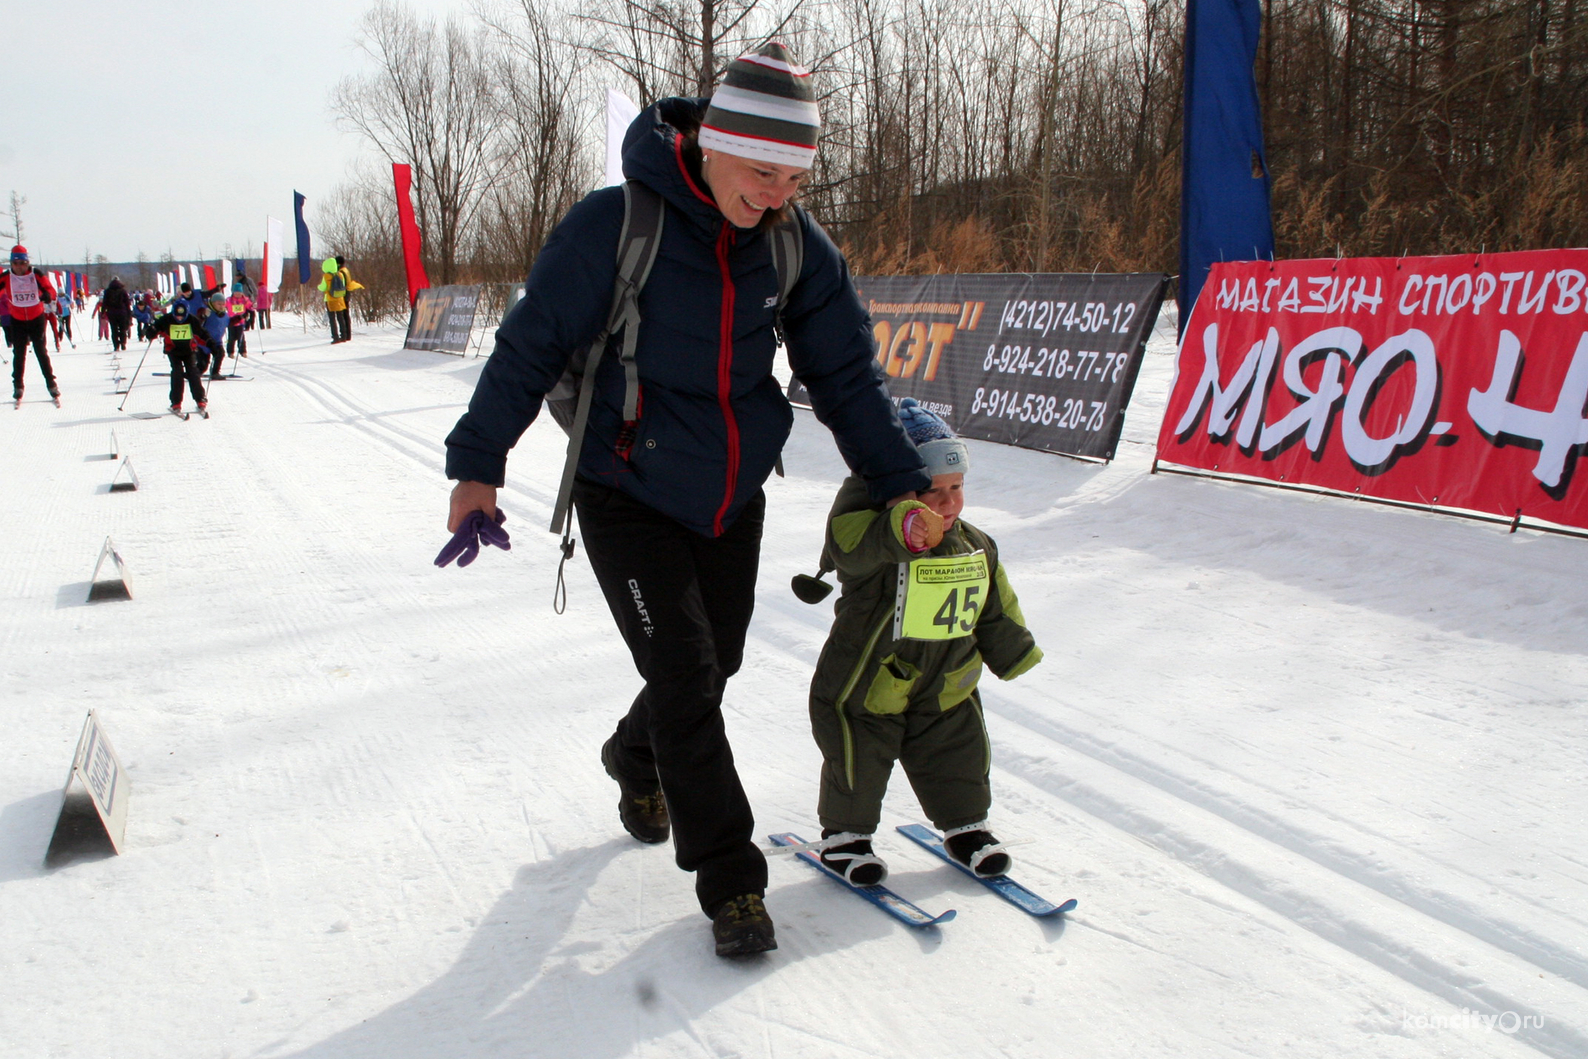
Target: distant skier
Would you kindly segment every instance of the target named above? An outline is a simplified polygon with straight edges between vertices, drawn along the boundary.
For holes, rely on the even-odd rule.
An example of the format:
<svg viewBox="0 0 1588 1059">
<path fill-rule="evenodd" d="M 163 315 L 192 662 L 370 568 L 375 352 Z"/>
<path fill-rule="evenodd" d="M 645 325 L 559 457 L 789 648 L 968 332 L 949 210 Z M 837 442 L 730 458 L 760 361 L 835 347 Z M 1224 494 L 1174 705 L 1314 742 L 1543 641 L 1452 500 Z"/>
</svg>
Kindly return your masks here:
<svg viewBox="0 0 1588 1059">
<path fill-rule="evenodd" d="M 55 353 L 60 353 L 60 337 L 61 331 L 57 305 L 65 299 L 58 298 L 46 306 L 45 313 L 45 319 L 48 325 L 49 333 Z"/>
<path fill-rule="evenodd" d="M 944 833 L 944 847 L 951 857 L 984 878 L 1007 873 L 1011 857 L 988 829 L 990 750 L 977 683 L 983 664 L 1006 681 L 1027 671 L 1042 659 L 990 537 L 959 518 L 969 450 L 940 417 L 906 397 L 898 412 L 932 479 L 931 487 L 889 509 L 871 500 L 861 479 L 846 479 L 831 509 L 820 568 L 835 571 L 842 589 L 832 627 L 813 676 L 809 704 L 813 734 L 823 754 L 818 812 L 825 842 L 821 861 L 857 886 L 881 883 L 888 870 L 872 844 L 893 763 L 901 762 L 926 816 Z"/>
<path fill-rule="evenodd" d="M 198 320 L 202 333 L 202 347 L 197 360 L 201 373 L 204 367 L 202 355 L 206 351 L 209 356 L 209 378 L 213 380 L 221 377 L 225 354 L 224 343 L 227 336 L 229 320 L 225 300 L 218 290 L 209 294 L 207 300 L 198 313 Z"/>
<path fill-rule="evenodd" d="M 141 291 L 134 302 L 132 313 L 133 318 L 137 324 L 137 339 L 141 342 L 146 342 L 150 340 L 153 334 L 150 328 L 156 315 L 156 307 L 149 291 Z"/>
<path fill-rule="evenodd" d="M 47 275 L 30 267 L 28 250 L 20 244 L 11 249 L 9 270 L 0 274 L 0 292 L 8 296 L 10 301 L 14 401 L 20 404 L 24 391 L 24 370 L 28 345 L 32 344 L 41 371 L 44 375 L 49 395 L 59 404 L 59 391 L 47 349 L 45 336 L 47 305 L 55 300 L 56 293 Z"/>
<path fill-rule="evenodd" d="M 257 326 L 261 329 L 268 329 L 272 328 L 271 316 L 273 301 L 273 294 L 266 288 L 261 286 L 258 290 L 255 300 Z"/>
<path fill-rule="evenodd" d="M 186 305 L 189 316 L 196 319 L 200 311 L 204 309 L 210 297 L 222 291 L 222 287 L 218 285 L 214 287 L 196 291 L 191 283 L 185 281 L 180 284 L 178 293 L 174 294 L 172 301 L 182 300 Z"/>
<path fill-rule="evenodd" d="M 113 350 L 126 350 L 131 320 L 131 302 L 129 292 L 118 277 L 113 277 L 101 297 L 100 309 L 109 326 Z"/>
<path fill-rule="evenodd" d="M 252 323 L 254 301 L 248 296 L 242 282 L 233 283 L 231 296 L 225 302 L 228 320 L 226 335 L 226 353 L 231 356 L 247 356 L 247 348 L 245 330 Z"/>
<path fill-rule="evenodd" d="M 207 411 L 207 400 L 198 359 L 196 344 L 203 344 L 204 338 L 198 323 L 189 316 L 187 302 L 179 300 L 173 302 L 169 311 L 156 319 L 151 326 L 151 333 L 162 337 L 165 352 L 171 364 L 170 412 L 182 415 L 183 383 L 186 379 L 200 413 Z"/>
<path fill-rule="evenodd" d="M 354 280 L 348 266 L 349 260 L 341 255 L 336 255 L 334 259 L 337 265 L 337 273 L 342 282 L 344 293 L 344 306 L 342 320 L 342 341 L 351 341 L 351 302 L 352 294 L 356 291 L 364 289 L 363 285 Z"/>
<path fill-rule="evenodd" d="M 59 320 L 59 327 L 66 336 L 69 343 L 75 348 L 75 343 L 71 325 L 73 311 L 73 300 L 70 296 L 64 295 L 57 299 L 57 313 Z"/>
<path fill-rule="evenodd" d="M 323 277 L 317 288 L 323 293 L 331 334 L 331 345 L 350 340 L 350 320 L 347 308 L 347 281 L 335 257 L 327 257 L 322 264 Z"/>
</svg>

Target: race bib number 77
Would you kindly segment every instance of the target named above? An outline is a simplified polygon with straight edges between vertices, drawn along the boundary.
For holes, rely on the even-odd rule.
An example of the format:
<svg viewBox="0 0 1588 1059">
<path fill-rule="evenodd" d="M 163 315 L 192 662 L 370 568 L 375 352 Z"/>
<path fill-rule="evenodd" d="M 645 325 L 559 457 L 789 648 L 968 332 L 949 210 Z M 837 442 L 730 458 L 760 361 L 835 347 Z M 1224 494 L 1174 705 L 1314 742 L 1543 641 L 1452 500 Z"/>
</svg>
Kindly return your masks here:
<svg viewBox="0 0 1588 1059">
<path fill-rule="evenodd" d="M 948 640 L 972 635 L 986 599 L 990 580 L 988 560 L 984 552 L 974 554 L 918 559 L 900 566 L 894 626 L 895 638 L 926 640 Z"/>
</svg>

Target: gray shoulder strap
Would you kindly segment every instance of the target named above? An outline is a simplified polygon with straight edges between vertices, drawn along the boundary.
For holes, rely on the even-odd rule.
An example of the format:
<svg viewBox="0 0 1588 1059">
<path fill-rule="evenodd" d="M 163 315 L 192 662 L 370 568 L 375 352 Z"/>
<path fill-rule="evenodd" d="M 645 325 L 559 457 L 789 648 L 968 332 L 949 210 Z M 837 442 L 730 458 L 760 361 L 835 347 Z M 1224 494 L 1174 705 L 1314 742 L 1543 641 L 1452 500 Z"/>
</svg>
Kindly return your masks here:
<svg viewBox="0 0 1588 1059">
<path fill-rule="evenodd" d="M 774 328 L 778 343 L 787 346 L 787 341 L 783 321 L 783 312 L 802 272 L 804 251 L 804 236 L 797 205 L 791 205 L 788 216 L 776 225 L 770 234 L 773 263 L 777 274 L 779 286 L 774 319 Z M 779 477 L 785 476 L 780 452 L 776 459 L 774 469 Z"/>
<path fill-rule="evenodd" d="M 784 340 L 782 324 L 782 314 L 797 283 L 803 266 L 804 246 L 804 234 L 800 223 L 798 206 L 792 206 L 787 218 L 775 226 L 771 234 L 773 263 L 778 275 L 779 286 L 775 323 L 780 341 Z"/>
<path fill-rule="evenodd" d="M 666 210 L 661 195 L 642 183 L 630 180 L 623 185 L 625 205 L 624 220 L 617 246 L 617 269 L 608 320 L 582 359 L 584 367 L 578 391 L 575 415 L 569 431 L 569 444 L 550 528 L 552 533 L 563 533 L 565 554 L 569 547 L 571 490 L 587 425 L 599 362 L 612 335 L 622 327 L 623 337 L 619 354 L 625 376 L 624 418 L 631 421 L 637 418 L 638 384 L 635 356 L 640 319 L 638 297 L 656 260 Z"/>
</svg>

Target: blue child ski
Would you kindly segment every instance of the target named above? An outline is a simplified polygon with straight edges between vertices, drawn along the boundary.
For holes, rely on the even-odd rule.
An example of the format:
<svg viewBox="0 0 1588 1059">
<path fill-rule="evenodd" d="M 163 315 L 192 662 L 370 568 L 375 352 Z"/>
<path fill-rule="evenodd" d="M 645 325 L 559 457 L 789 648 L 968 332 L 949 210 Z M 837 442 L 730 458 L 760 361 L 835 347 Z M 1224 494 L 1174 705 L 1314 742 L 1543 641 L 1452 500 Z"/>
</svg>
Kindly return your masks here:
<svg viewBox="0 0 1588 1059">
<path fill-rule="evenodd" d="M 952 920 L 956 914 L 953 908 L 934 916 L 882 885 L 855 886 L 821 863 L 818 855 L 808 851 L 801 851 L 796 856 L 839 884 L 877 906 L 901 922 L 913 927 L 933 926 Z M 769 835 L 769 840 L 776 846 L 804 845 L 803 840 L 791 833 Z"/>
<path fill-rule="evenodd" d="M 1045 917 L 1065 913 L 1077 907 L 1078 902 L 1074 897 L 1056 905 L 1006 876 L 981 877 L 951 858 L 943 847 L 940 835 L 921 824 L 898 825 L 898 831 L 998 894 L 1027 913 L 1037 917 Z"/>
</svg>

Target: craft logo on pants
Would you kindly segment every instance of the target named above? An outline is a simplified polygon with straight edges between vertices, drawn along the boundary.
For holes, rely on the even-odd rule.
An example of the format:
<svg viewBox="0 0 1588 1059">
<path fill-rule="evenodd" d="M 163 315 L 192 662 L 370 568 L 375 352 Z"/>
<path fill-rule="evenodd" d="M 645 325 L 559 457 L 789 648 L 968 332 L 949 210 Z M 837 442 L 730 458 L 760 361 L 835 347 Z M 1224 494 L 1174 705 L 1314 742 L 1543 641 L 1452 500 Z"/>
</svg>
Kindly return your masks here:
<svg viewBox="0 0 1588 1059">
<path fill-rule="evenodd" d="M 654 629 L 652 621 L 644 604 L 641 591 L 636 579 L 630 579 L 628 583 L 638 613 L 644 625 L 644 632 L 648 638 L 652 636 Z"/>
</svg>

